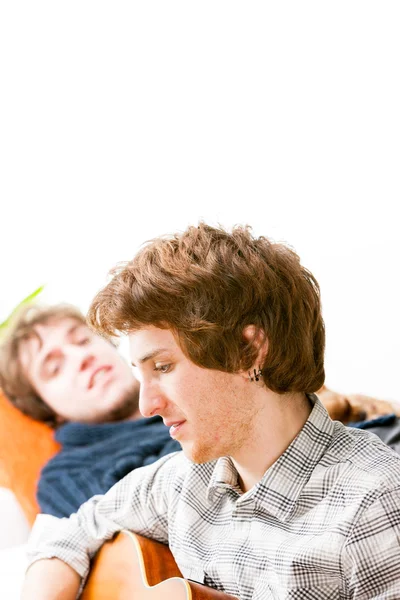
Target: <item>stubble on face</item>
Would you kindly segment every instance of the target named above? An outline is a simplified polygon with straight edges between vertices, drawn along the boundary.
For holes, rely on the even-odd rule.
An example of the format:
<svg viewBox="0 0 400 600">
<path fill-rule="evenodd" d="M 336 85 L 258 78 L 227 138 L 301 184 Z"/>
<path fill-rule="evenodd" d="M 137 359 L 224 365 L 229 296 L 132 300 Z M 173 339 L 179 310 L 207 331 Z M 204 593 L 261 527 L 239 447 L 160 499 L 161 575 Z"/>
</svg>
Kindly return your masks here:
<svg viewBox="0 0 400 600">
<path fill-rule="evenodd" d="M 139 384 L 135 381 L 130 388 L 123 393 L 118 401 L 105 413 L 99 416 L 97 422 L 114 422 L 126 420 L 133 418 L 140 418 L 141 416 L 139 412 Z"/>
<path fill-rule="evenodd" d="M 173 430 L 172 435 L 180 443 L 187 458 L 196 463 L 202 463 L 217 459 L 222 456 L 236 455 L 242 447 L 248 445 L 257 409 L 249 395 L 248 378 L 239 373 L 232 373 L 206 368 L 193 363 L 181 347 L 174 331 L 151 326 L 130 332 L 129 337 L 132 364 L 139 369 L 142 379 L 141 408 L 145 416 L 160 415 L 167 424 L 182 424 L 178 431 Z"/>
<path fill-rule="evenodd" d="M 253 408 L 239 391 L 237 384 L 240 376 L 216 371 L 208 371 L 209 380 L 205 389 L 197 401 L 200 407 L 209 407 L 208 414 L 200 410 L 197 414 L 195 429 L 196 433 L 186 445 L 184 439 L 182 446 L 185 454 L 194 463 L 201 464 L 215 460 L 223 456 L 235 456 L 248 442 L 255 416 Z"/>
</svg>

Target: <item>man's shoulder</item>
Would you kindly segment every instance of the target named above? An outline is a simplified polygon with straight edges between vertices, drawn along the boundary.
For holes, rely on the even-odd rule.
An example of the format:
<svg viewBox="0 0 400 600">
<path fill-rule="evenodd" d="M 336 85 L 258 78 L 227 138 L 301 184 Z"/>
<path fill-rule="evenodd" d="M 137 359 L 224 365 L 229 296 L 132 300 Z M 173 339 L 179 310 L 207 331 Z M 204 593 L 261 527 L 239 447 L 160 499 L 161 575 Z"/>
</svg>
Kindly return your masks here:
<svg viewBox="0 0 400 600">
<path fill-rule="evenodd" d="M 374 434 L 368 431 L 345 426 L 335 421 L 335 429 L 331 444 L 326 453 L 323 461 L 326 466 L 340 467 L 340 471 L 353 481 L 353 487 L 358 485 L 366 489 L 375 489 L 383 492 L 400 487 L 400 456 L 383 442 Z"/>
<path fill-rule="evenodd" d="M 117 484 L 124 488 L 132 493 L 138 492 L 148 497 L 168 498 L 168 502 L 173 504 L 195 490 L 197 494 L 202 495 L 208 487 L 213 471 L 215 463 L 196 464 L 186 458 L 183 452 L 179 451 L 162 457 L 155 462 L 137 469 L 133 471 Z"/>
</svg>

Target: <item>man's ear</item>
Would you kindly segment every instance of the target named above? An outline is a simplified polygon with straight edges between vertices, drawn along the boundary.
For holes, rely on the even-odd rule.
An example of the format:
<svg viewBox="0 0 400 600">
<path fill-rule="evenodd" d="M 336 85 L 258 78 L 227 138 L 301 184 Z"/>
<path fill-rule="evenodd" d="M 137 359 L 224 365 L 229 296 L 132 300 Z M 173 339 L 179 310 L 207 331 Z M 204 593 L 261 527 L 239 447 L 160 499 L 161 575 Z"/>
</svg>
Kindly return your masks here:
<svg viewBox="0 0 400 600">
<path fill-rule="evenodd" d="M 243 331 L 243 336 L 246 342 L 255 346 L 258 352 L 254 367 L 257 368 L 261 367 L 264 363 L 268 350 L 268 340 L 263 330 L 259 328 L 254 325 L 247 325 Z"/>
</svg>

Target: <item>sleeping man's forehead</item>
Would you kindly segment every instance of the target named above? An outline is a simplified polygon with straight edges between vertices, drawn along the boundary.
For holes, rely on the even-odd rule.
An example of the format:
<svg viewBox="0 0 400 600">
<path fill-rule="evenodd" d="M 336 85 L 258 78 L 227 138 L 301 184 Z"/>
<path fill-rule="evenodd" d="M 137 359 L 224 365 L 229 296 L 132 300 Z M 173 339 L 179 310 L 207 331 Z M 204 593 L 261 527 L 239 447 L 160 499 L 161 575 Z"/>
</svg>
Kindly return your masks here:
<svg viewBox="0 0 400 600">
<path fill-rule="evenodd" d="M 86 324 L 74 318 L 64 318 L 60 319 L 53 319 L 35 326 L 27 337 L 22 339 L 19 345 L 19 356 L 20 362 L 25 372 L 29 373 L 34 367 L 35 362 L 42 352 L 47 348 L 54 346 L 61 346 L 71 340 L 77 331 L 83 328 L 88 329 Z"/>
</svg>

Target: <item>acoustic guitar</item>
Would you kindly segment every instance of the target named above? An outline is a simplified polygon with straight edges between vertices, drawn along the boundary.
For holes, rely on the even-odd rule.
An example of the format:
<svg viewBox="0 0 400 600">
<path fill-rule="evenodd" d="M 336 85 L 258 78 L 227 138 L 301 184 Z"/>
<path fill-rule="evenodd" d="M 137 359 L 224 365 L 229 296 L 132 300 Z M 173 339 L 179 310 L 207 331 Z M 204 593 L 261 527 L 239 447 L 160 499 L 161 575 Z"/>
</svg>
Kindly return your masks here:
<svg viewBox="0 0 400 600">
<path fill-rule="evenodd" d="M 128 531 L 122 531 L 112 540 L 105 543 L 96 556 L 93 562 L 90 574 L 81 597 L 82 600 L 239 600 L 236 598 L 198 583 L 183 579 L 174 559 L 168 547 L 160 543 L 143 537 Z"/>
</svg>

